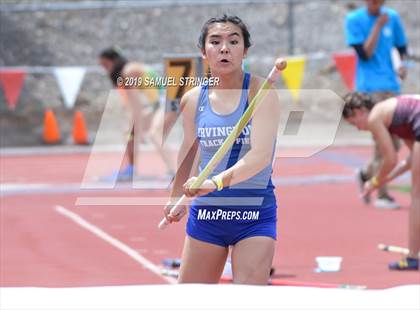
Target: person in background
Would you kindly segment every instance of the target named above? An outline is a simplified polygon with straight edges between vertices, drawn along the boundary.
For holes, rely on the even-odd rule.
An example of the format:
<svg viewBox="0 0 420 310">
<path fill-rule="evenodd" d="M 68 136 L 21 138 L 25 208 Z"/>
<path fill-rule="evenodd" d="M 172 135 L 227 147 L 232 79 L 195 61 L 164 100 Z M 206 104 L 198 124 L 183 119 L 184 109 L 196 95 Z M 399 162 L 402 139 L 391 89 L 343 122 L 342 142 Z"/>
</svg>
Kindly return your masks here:
<svg viewBox="0 0 420 310">
<path fill-rule="evenodd" d="M 347 44 L 355 49 L 357 56 L 356 83 L 356 91 L 371 95 L 375 103 L 400 94 L 400 83 L 399 79 L 405 79 L 407 72 L 404 64 L 395 70 L 393 65 L 392 56 L 392 51 L 395 47 L 403 61 L 407 56 L 407 41 L 403 26 L 399 15 L 396 11 L 384 6 L 384 0 L 365 0 L 366 6 L 353 10 L 346 16 L 345 25 L 345 31 Z M 380 150 L 375 142 L 374 157 L 365 168 L 357 171 L 357 178 L 361 192 L 363 189 L 363 184 L 377 173 L 382 157 Z M 389 194 L 385 184 L 378 189 L 378 194 L 374 205 L 379 208 L 387 208 L 394 209 L 400 207 Z M 394 136 L 392 139 L 395 150 L 399 150 L 399 142 Z M 368 195 L 363 198 L 364 203 L 370 203 L 370 196 Z"/>
<path fill-rule="evenodd" d="M 143 141 L 150 139 L 167 166 L 168 174 L 174 176 L 174 162 L 162 146 L 159 129 L 159 118 L 163 118 L 163 114 L 159 112 L 161 109 L 159 102 L 159 88 L 134 83 L 126 83 L 127 78 L 133 78 L 132 81 L 136 81 L 141 77 L 143 81 L 146 76 L 153 76 L 157 75 L 142 63 L 129 61 L 123 56 L 121 51 L 115 47 L 111 47 L 102 51 L 99 56 L 99 61 L 101 65 L 108 73 L 113 85 L 121 91 L 122 98 L 125 105 L 131 116 L 133 125 L 129 133 L 128 142 L 126 152 L 127 165 L 124 168 L 110 176 L 111 180 L 126 181 L 132 180 L 135 173 L 135 154 L 137 154 L 137 144 L 138 140 Z"/>
<path fill-rule="evenodd" d="M 378 172 L 363 184 L 363 195 L 366 196 L 405 172 L 411 170 L 412 185 L 411 192 L 411 205 L 409 213 L 408 233 L 409 239 L 408 245 L 409 251 L 408 256 L 399 261 L 390 263 L 389 270 L 419 270 L 420 234 L 420 95 L 400 96 L 391 98 L 375 104 L 370 96 L 355 92 L 347 94 L 344 98 L 345 104 L 343 111 L 343 117 L 351 124 L 361 130 L 369 130 L 383 155 Z M 392 144 L 392 134 L 396 135 L 402 139 L 411 152 L 408 158 L 397 164 L 398 156 Z"/>
</svg>

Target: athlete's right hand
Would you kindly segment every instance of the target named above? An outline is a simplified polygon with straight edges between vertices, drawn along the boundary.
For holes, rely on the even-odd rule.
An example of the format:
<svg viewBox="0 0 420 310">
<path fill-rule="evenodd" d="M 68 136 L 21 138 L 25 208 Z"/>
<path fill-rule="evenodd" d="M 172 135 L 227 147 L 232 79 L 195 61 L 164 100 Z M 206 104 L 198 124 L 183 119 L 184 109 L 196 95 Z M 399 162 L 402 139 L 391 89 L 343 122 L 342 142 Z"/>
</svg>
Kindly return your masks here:
<svg viewBox="0 0 420 310">
<path fill-rule="evenodd" d="M 172 214 L 170 213 L 173 208 L 174 208 L 175 202 L 171 201 L 168 201 L 164 208 L 164 215 L 166 219 L 169 223 L 175 222 L 179 222 L 186 213 L 186 207 L 187 206 L 183 205 L 180 210 L 177 214 Z"/>
<path fill-rule="evenodd" d="M 367 197 L 374 191 L 378 188 L 372 183 L 373 182 L 369 180 L 365 182 L 363 187 L 362 197 L 366 198 Z"/>
<path fill-rule="evenodd" d="M 387 14 L 385 13 L 383 14 L 382 14 L 378 17 L 377 21 L 378 25 L 382 26 L 381 27 L 385 25 L 389 20 L 389 18 Z"/>
</svg>

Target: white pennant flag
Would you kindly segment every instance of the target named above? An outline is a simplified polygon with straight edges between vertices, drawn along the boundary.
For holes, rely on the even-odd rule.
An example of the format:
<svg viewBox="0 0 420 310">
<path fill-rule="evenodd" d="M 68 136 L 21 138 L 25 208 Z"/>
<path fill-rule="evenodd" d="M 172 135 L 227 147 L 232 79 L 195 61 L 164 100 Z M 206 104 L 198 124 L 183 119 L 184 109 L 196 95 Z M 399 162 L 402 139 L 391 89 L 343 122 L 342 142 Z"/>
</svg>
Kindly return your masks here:
<svg viewBox="0 0 420 310">
<path fill-rule="evenodd" d="M 56 78 L 58 83 L 64 100 L 65 106 L 69 109 L 73 108 L 74 105 L 81 86 L 82 81 L 86 72 L 86 68 L 80 67 L 59 67 L 54 69 L 54 74 Z"/>
</svg>

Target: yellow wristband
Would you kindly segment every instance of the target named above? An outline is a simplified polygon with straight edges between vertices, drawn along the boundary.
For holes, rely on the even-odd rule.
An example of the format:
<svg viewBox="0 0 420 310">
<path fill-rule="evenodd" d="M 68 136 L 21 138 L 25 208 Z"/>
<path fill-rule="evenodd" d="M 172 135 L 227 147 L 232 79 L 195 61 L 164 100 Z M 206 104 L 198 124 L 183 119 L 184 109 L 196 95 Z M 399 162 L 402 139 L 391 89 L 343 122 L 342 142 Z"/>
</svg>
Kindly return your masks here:
<svg viewBox="0 0 420 310">
<path fill-rule="evenodd" d="M 371 178 L 370 182 L 371 182 L 373 186 L 377 187 L 379 186 L 379 182 L 377 177 L 375 176 Z"/>
<path fill-rule="evenodd" d="M 221 191 L 223 188 L 224 187 L 222 178 L 218 176 L 214 176 L 210 179 L 215 183 L 217 190 L 217 191 Z"/>
</svg>

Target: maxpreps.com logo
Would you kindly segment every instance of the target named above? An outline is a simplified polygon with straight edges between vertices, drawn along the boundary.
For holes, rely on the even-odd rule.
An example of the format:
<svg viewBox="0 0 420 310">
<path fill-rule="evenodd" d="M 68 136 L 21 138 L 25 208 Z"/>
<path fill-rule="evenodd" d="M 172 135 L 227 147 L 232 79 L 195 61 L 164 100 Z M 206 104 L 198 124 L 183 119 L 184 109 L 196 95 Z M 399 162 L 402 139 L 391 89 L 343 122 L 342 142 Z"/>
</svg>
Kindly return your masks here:
<svg viewBox="0 0 420 310">
<path fill-rule="evenodd" d="M 258 220 L 259 218 L 259 211 L 228 211 L 220 209 L 215 210 L 199 209 L 198 211 L 197 220 Z"/>
</svg>

